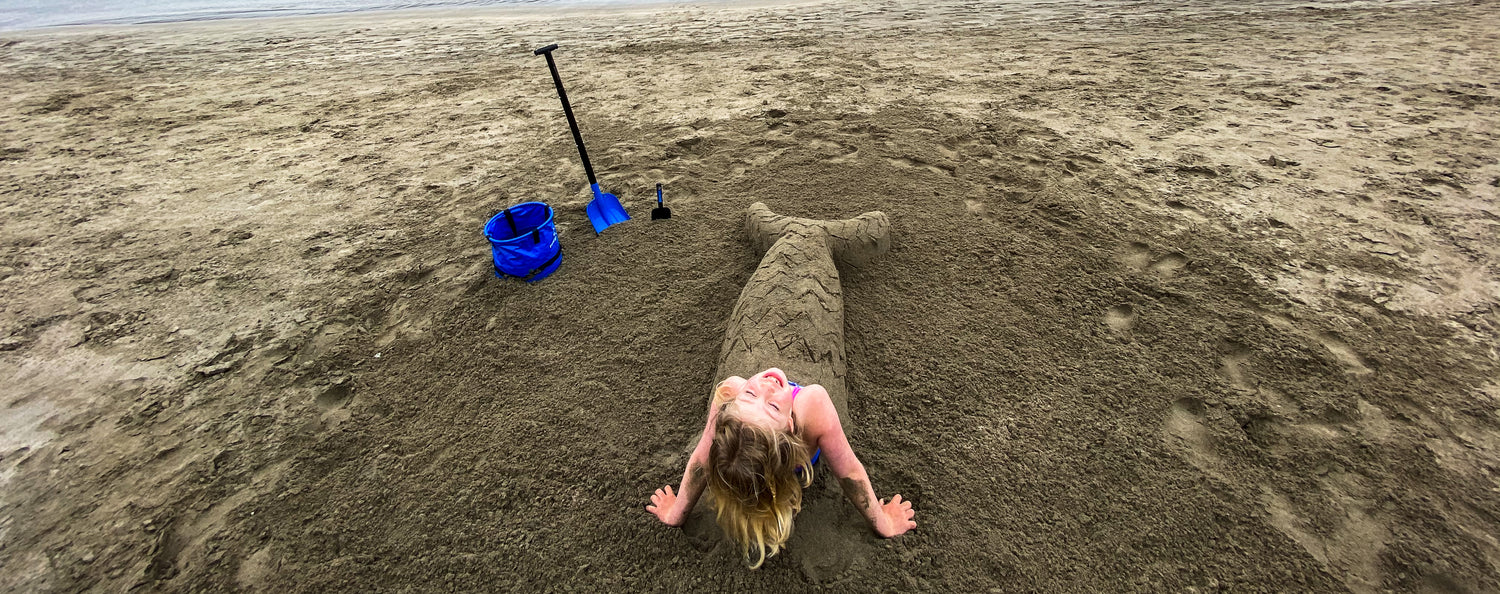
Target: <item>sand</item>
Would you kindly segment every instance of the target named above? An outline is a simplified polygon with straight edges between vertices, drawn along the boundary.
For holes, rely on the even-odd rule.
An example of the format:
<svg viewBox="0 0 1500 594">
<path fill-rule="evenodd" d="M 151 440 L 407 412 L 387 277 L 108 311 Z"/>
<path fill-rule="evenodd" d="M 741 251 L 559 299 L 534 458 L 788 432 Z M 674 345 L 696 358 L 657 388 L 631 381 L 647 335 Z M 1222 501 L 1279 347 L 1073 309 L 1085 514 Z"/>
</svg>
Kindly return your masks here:
<svg viewBox="0 0 1500 594">
<path fill-rule="evenodd" d="M 1495 2 L 1114 2 L 1059 3 L 837 2 L 709 8 L 667 5 L 631 10 L 433 12 L 0 34 L 0 420 L 0 591 L 307 591 L 642 590 L 1500 592 L 1500 435 L 1497 108 L 1500 13 Z M 701 508 L 682 530 L 659 525 L 642 509 L 653 489 L 678 479 L 702 415 L 731 306 L 758 258 L 739 228 L 755 200 L 784 215 L 833 219 L 881 209 L 893 222 L 890 253 L 842 271 L 852 440 L 879 493 L 914 500 L 919 528 L 893 541 L 874 537 L 823 471 L 785 553 L 748 572 Z M 505 205 L 539 199 L 557 208 L 565 263 L 535 286 L 492 278 L 480 226 Z M 596 237 L 584 219 L 585 180 L 538 48 L 552 42 L 602 182 L 637 218 Z M 664 182 L 671 220 L 649 221 L 654 183 Z"/>
</svg>

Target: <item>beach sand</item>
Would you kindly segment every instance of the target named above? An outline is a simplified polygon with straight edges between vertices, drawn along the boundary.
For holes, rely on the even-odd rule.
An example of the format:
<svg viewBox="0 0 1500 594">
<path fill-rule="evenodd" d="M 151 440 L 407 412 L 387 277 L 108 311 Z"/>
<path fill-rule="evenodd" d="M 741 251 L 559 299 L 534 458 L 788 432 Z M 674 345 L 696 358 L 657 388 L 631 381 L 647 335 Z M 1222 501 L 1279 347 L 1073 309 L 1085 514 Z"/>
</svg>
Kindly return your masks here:
<svg viewBox="0 0 1500 594">
<path fill-rule="evenodd" d="M 619 10 L 479 10 L 0 33 L 0 408 L 0 590 L 13 591 L 753 591 L 1500 592 L 1499 204 L 1500 13 L 1495 2 L 1189 2 L 982 3 L 850 1 Z M 676 482 L 701 424 L 729 310 L 758 258 L 739 229 L 753 201 L 788 215 L 836 219 L 880 209 L 893 221 L 891 252 L 842 273 L 853 444 L 880 494 L 914 500 L 919 528 L 893 541 L 874 537 L 822 468 L 786 551 L 752 572 L 719 536 L 703 504 L 682 530 L 660 525 L 642 509 L 654 488 Z M 505 206 L 532 199 L 556 207 L 565 263 L 535 286 L 492 278 L 481 224 Z M 621 196 L 635 219 L 596 236 L 585 219 L 586 182 L 543 59 L 530 52 L 551 42 L 604 188 Z M 674 217 L 649 221 L 658 181 Z"/>
</svg>

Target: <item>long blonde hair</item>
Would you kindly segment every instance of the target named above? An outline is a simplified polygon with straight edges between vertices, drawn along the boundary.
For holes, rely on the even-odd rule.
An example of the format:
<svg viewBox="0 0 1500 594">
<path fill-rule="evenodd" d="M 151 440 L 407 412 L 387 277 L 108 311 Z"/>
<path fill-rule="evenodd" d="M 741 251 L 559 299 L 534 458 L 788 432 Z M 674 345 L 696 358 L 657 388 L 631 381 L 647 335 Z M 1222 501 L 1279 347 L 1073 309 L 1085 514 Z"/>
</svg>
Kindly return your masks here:
<svg viewBox="0 0 1500 594">
<path fill-rule="evenodd" d="M 750 568 L 759 568 L 769 556 L 776 555 L 791 535 L 793 515 L 801 508 L 802 488 L 811 485 L 813 474 L 808 447 L 797 434 L 744 422 L 739 415 L 738 405 L 730 389 L 722 382 L 716 389 L 714 404 L 719 409 L 707 463 L 708 487 L 713 496 L 717 523 L 726 536 L 738 544 L 747 563 L 758 553 Z"/>
</svg>

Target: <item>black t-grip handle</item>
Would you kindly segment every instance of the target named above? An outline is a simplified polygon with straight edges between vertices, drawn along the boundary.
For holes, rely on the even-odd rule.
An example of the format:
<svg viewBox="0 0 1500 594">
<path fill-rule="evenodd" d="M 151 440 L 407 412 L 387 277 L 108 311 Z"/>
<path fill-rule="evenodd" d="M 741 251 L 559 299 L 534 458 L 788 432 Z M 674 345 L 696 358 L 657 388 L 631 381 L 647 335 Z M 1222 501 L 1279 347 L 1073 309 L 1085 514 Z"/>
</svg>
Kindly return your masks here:
<svg viewBox="0 0 1500 594">
<path fill-rule="evenodd" d="M 545 47 L 535 50 L 534 51 L 534 55 L 540 55 L 548 53 L 558 48 L 558 44 L 552 44 Z"/>
</svg>

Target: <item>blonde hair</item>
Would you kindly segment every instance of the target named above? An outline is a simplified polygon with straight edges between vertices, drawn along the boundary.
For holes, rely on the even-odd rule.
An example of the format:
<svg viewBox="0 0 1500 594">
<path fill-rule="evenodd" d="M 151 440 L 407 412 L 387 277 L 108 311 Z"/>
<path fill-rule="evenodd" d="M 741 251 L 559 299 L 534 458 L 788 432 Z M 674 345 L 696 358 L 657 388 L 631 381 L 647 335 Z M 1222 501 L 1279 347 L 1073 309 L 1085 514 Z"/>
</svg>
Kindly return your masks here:
<svg viewBox="0 0 1500 594">
<path fill-rule="evenodd" d="M 751 569 L 759 568 L 767 558 L 778 553 L 791 534 L 793 516 L 801 509 L 802 488 L 811 484 L 813 473 L 807 446 L 797 434 L 744 422 L 739 415 L 738 405 L 726 384 L 719 384 L 715 394 L 715 404 L 719 409 L 707 463 L 708 487 L 713 496 L 717 523 L 726 536 L 738 544 L 747 563 L 757 554 Z"/>
</svg>

